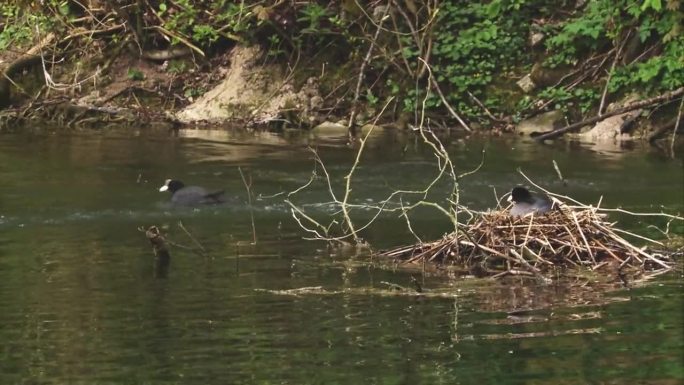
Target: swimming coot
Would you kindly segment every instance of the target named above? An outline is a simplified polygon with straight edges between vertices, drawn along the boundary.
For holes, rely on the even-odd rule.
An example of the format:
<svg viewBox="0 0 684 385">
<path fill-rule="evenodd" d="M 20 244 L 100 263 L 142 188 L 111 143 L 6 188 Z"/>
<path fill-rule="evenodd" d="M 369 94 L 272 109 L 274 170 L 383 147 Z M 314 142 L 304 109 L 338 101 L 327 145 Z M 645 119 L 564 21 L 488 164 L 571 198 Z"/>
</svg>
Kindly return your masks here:
<svg viewBox="0 0 684 385">
<path fill-rule="evenodd" d="M 167 179 L 164 185 L 158 190 L 161 192 L 168 191 L 172 193 L 171 202 L 178 205 L 184 205 L 188 206 L 206 204 L 214 204 L 223 203 L 225 200 L 223 195 L 224 191 L 223 190 L 210 192 L 203 188 L 198 186 L 185 186 L 180 180 Z"/>
<path fill-rule="evenodd" d="M 532 213 L 541 214 L 548 212 L 553 208 L 553 204 L 549 198 L 545 196 L 540 197 L 534 196 L 526 188 L 518 186 L 512 189 L 508 201 L 513 201 L 513 206 L 511 207 L 509 212 L 512 217 L 521 217 Z"/>
</svg>

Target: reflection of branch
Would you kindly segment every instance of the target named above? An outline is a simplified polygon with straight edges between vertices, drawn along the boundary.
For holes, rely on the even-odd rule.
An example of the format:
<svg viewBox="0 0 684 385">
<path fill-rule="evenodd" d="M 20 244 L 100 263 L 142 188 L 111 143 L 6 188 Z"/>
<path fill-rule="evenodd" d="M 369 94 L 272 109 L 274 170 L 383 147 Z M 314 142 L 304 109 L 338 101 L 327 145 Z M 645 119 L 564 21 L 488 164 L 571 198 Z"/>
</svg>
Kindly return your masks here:
<svg viewBox="0 0 684 385">
<path fill-rule="evenodd" d="M 248 197 L 248 202 L 251 221 L 253 236 L 253 244 L 257 244 L 257 239 L 255 225 L 253 210 L 252 201 L 251 183 L 252 181 L 250 176 L 249 184 L 240 166 L 238 169 L 244 185 L 247 191 Z"/>
</svg>

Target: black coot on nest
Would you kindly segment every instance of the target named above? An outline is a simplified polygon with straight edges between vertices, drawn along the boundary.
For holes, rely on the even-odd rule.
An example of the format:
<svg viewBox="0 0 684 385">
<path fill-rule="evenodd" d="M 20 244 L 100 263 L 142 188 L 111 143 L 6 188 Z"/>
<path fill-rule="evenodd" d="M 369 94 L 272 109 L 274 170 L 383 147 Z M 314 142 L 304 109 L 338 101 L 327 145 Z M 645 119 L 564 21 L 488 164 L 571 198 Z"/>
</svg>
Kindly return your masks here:
<svg viewBox="0 0 684 385">
<path fill-rule="evenodd" d="M 158 190 L 161 192 L 168 191 L 172 193 L 171 202 L 174 204 L 187 206 L 207 204 L 216 204 L 225 202 L 224 192 L 223 190 L 211 192 L 207 191 L 205 188 L 197 186 L 185 186 L 180 180 L 167 179 L 164 185 Z"/>
<path fill-rule="evenodd" d="M 532 213 L 541 214 L 548 212 L 553 208 L 553 203 L 548 197 L 544 196 L 539 197 L 531 195 L 530 191 L 523 187 L 518 186 L 512 189 L 508 200 L 513 202 L 513 206 L 511 207 L 509 212 L 512 217 L 521 217 Z"/>
</svg>

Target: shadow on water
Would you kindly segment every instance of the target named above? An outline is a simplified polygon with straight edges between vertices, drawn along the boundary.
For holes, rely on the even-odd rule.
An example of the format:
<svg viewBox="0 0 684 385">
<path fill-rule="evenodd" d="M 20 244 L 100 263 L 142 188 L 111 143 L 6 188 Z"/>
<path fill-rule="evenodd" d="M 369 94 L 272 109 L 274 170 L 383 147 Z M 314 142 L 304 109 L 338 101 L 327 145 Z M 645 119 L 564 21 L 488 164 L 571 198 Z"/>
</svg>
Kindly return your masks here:
<svg viewBox="0 0 684 385">
<path fill-rule="evenodd" d="M 143 132 L 54 133 L 38 131 L 0 134 L 0 295 L 0 383 L 237 383 L 592 383 L 675 382 L 684 380 L 682 269 L 649 283 L 624 289 L 619 282 L 582 281 L 582 285 L 544 285 L 463 278 L 456 280 L 430 272 L 402 269 L 352 249 L 330 249 L 323 243 L 301 240 L 306 234 L 295 222 L 283 197 L 309 181 L 314 165 L 308 146 L 316 147 L 334 181 L 341 182 L 355 156 L 342 137 L 321 137 L 305 134 L 256 134 L 189 131 L 173 135 Z M 451 140 L 445 144 L 459 170 L 470 170 L 479 163 L 482 148 L 486 148 L 486 162 L 478 173 L 461 181 L 462 203 L 480 211 L 491 207 L 511 186 L 522 183 L 517 167 L 546 189 L 582 200 L 637 211 L 684 212 L 682 163 L 639 148 L 621 153 L 604 153 L 569 143 L 542 146 L 519 138 Z M 433 155 L 408 133 L 383 131 L 372 137 L 354 180 L 353 202 L 378 203 L 392 190 L 418 188 L 437 173 Z M 209 188 L 223 189 L 236 199 L 225 205 L 194 208 L 174 208 L 157 188 L 170 176 Z M 361 235 L 378 249 L 416 241 L 401 218 L 390 215 L 381 217 Z M 179 221 L 206 251 L 205 257 L 185 248 L 171 248 L 170 260 L 155 259 L 140 227 L 157 226 L 170 241 L 193 248 L 195 242 L 179 227 Z M 324 219 L 337 211 L 323 182 L 295 196 L 311 215 Z M 411 218 L 416 234 L 426 241 L 442 236 L 450 223 L 433 210 L 419 210 Z M 615 216 L 623 227 L 648 236 L 663 237 L 642 218 Z M 238 166 L 251 178 L 255 198 L 250 208 Z M 359 222 L 374 217 L 371 210 L 357 210 L 352 213 Z M 424 292 L 416 293 L 410 277 L 417 277 Z M 566 183 L 558 180 L 552 161 L 561 169 Z M 254 245 L 250 212 L 254 217 L 257 241 Z M 449 186 L 437 185 L 435 198 Z M 684 232 L 681 226 L 672 224 L 671 232 Z"/>
</svg>

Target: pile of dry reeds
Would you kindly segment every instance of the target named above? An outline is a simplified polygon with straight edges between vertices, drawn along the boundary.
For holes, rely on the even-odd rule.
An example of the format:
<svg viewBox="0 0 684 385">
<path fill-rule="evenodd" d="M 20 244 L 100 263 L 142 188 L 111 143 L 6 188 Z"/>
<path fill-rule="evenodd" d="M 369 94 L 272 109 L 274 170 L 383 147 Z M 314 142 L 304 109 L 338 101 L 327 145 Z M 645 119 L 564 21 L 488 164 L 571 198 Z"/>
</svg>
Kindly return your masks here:
<svg viewBox="0 0 684 385">
<path fill-rule="evenodd" d="M 641 239 L 656 242 L 616 228 L 592 207 L 569 207 L 561 204 L 561 207 L 543 215 L 530 215 L 520 218 L 513 218 L 505 210 L 481 214 L 455 232 L 435 242 L 406 246 L 383 252 L 382 256 L 390 257 L 404 263 L 432 263 L 440 265 L 455 265 L 478 275 L 501 277 L 508 275 L 524 275 L 543 278 L 563 267 L 583 267 L 595 270 L 610 266 L 621 271 L 626 267 L 643 272 L 659 272 L 669 270 L 673 265 L 670 256 L 656 253 L 633 245 L 618 234 L 628 234 Z"/>
</svg>

